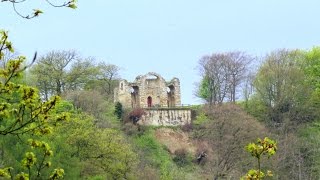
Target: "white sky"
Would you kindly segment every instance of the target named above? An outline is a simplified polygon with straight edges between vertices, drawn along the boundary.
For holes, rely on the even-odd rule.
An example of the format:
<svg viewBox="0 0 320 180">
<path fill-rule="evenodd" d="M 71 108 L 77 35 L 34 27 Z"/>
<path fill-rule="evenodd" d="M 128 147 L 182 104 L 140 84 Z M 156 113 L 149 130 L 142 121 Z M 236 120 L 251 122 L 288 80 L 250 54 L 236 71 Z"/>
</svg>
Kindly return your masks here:
<svg viewBox="0 0 320 180">
<path fill-rule="evenodd" d="M 297 48 L 308 49 L 318 45 L 320 41 L 320 0 L 231 0 L 133 0 L 79 0 L 78 9 L 74 10 L 63 8 L 52 8 L 44 3 L 39 5 L 35 2 L 17 5 L 21 12 L 29 12 L 38 7 L 46 12 L 38 18 L 30 20 L 24 20 L 17 16 L 9 3 L 0 3 L 0 28 L 8 30 L 11 40 L 20 53 L 31 57 L 36 50 L 40 55 L 52 50 L 64 50 L 73 49 L 79 52 L 84 56 L 92 56 L 99 60 L 114 64 L 122 68 L 121 73 L 122 78 L 133 81 L 137 75 L 144 74 L 148 72 L 156 72 L 160 74 L 167 80 L 177 76 L 181 81 L 182 97 L 182 104 L 195 104 L 201 102 L 192 95 L 195 88 L 194 83 L 200 81 L 196 68 L 199 59 L 204 55 L 219 52 L 236 50 L 245 51 L 254 56 L 262 56 L 273 50 L 281 48 Z"/>
</svg>

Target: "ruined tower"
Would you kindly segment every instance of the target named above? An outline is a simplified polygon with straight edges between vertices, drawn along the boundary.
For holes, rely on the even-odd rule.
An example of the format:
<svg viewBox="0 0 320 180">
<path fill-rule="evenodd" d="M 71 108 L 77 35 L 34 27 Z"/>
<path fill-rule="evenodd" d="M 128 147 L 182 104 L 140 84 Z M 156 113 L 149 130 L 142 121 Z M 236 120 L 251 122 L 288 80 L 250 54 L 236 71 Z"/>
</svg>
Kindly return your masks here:
<svg viewBox="0 0 320 180">
<path fill-rule="evenodd" d="M 141 75 L 137 76 L 133 82 L 129 82 L 126 80 L 122 80 L 119 82 L 119 86 L 115 89 L 114 94 L 114 100 L 121 103 L 125 107 L 130 108 L 134 108 L 141 107 L 139 108 L 157 107 L 175 107 L 181 105 L 180 88 L 180 82 L 178 78 L 174 78 L 170 81 L 165 81 L 165 79 L 158 74 L 153 72 L 150 72 L 145 75 Z"/>
</svg>

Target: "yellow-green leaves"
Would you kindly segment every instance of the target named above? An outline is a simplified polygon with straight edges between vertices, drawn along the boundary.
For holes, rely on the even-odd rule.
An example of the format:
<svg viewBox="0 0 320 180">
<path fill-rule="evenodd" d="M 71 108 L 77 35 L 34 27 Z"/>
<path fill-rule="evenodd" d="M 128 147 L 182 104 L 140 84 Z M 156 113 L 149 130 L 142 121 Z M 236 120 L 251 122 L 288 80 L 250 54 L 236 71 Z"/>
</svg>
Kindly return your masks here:
<svg viewBox="0 0 320 180">
<path fill-rule="evenodd" d="M 59 168 L 57 170 L 56 168 L 50 177 L 50 180 L 61 179 L 62 179 L 64 174 L 64 170 Z"/>
<path fill-rule="evenodd" d="M 53 154 L 53 152 L 48 144 L 49 143 L 43 142 L 45 141 L 41 141 L 30 139 L 28 141 L 29 145 L 33 148 L 41 148 L 42 150 L 44 155 L 47 156 L 52 156 Z"/>
<path fill-rule="evenodd" d="M 4 55 L 3 51 L 7 49 L 11 52 L 14 52 L 14 49 L 11 42 L 9 41 L 8 40 L 8 32 L 3 30 L 0 30 L 0 59 L 1 61 Z"/>
<path fill-rule="evenodd" d="M 277 149 L 276 143 L 272 140 L 267 137 L 266 137 L 262 140 L 259 138 L 257 141 L 257 143 L 250 143 L 246 146 L 246 150 L 253 156 L 260 159 L 261 155 L 265 155 L 264 154 L 268 155 L 268 157 L 270 157 L 276 153 Z"/>
<path fill-rule="evenodd" d="M 74 9 L 78 8 L 77 7 L 74 3 L 70 4 L 69 3 L 68 7 Z"/>
<path fill-rule="evenodd" d="M 71 0 L 69 3 L 68 7 L 74 9 L 76 9 L 78 7 L 76 6 L 77 0 Z"/>
<path fill-rule="evenodd" d="M 28 143 L 34 151 L 38 154 L 40 158 L 39 163 L 37 163 L 37 158 L 33 152 L 27 152 L 22 162 L 23 166 L 28 168 L 29 170 L 36 162 L 37 164 L 36 167 L 38 176 L 39 178 L 41 173 L 40 172 L 42 169 L 51 167 L 52 163 L 49 161 L 51 156 L 53 156 L 53 152 L 50 147 L 49 144 L 43 141 L 33 140 L 35 139 L 30 139 L 29 138 Z M 62 178 L 64 174 L 64 170 L 59 168 L 57 170 L 56 168 L 50 177 L 50 179 L 58 179 Z"/>
<path fill-rule="evenodd" d="M 34 9 L 34 13 L 33 13 L 35 17 L 38 16 L 38 15 L 43 13 L 44 12 L 38 9 Z"/>
<path fill-rule="evenodd" d="M 23 172 L 20 173 L 15 176 L 15 180 L 29 180 L 29 175 Z"/>
<path fill-rule="evenodd" d="M 264 178 L 265 177 L 270 176 L 268 177 L 273 176 L 272 172 L 268 170 L 266 174 L 265 173 L 261 171 L 261 167 L 260 162 L 262 154 L 263 155 L 267 155 L 268 157 L 269 158 L 276 153 L 277 149 L 277 145 L 275 141 L 270 139 L 267 137 L 266 136 L 263 140 L 259 138 L 258 138 L 256 143 L 250 143 L 246 146 L 246 150 L 254 157 L 257 159 L 258 163 L 258 169 L 253 169 L 249 170 L 247 174 L 240 179 L 245 180 L 259 180 Z"/>
<path fill-rule="evenodd" d="M 30 168 L 36 163 L 37 159 L 34 153 L 32 152 L 27 152 L 25 155 L 25 157 L 22 161 L 22 165 L 27 168 L 29 169 Z"/>
<path fill-rule="evenodd" d="M 8 32 L 3 30 L 0 30 L 0 39 L 1 41 L 5 41 L 8 37 Z"/>
<path fill-rule="evenodd" d="M 3 168 L 5 169 L 0 169 L 0 178 L 10 178 L 11 177 L 10 172 L 12 169 L 13 168 Z"/>
<path fill-rule="evenodd" d="M 12 43 L 8 41 L 6 41 L 5 44 L 7 48 L 10 52 L 14 52 L 12 45 Z"/>
</svg>

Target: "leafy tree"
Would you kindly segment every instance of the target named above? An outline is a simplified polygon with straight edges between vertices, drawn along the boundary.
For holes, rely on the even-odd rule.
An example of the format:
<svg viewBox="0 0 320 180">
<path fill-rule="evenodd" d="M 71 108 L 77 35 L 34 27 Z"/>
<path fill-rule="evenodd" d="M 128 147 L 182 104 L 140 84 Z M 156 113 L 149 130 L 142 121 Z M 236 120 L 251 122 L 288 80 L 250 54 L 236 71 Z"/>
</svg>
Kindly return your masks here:
<svg viewBox="0 0 320 180">
<path fill-rule="evenodd" d="M 41 57 L 39 61 L 35 66 L 35 68 L 34 72 L 37 77 L 37 79 L 42 79 L 43 77 L 47 77 L 47 82 L 45 83 L 51 83 L 52 83 L 53 90 L 52 88 L 51 91 L 55 94 L 50 94 L 52 95 L 56 95 L 60 96 L 64 90 L 66 85 L 67 67 L 67 66 L 78 59 L 78 54 L 74 51 L 52 51 L 45 56 Z M 41 88 L 43 87 L 38 85 L 37 86 L 40 90 L 41 91 L 47 87 L 47 84 L 45 84 L 45 88 Z M 46 98 L 51 96 L 49 94 L 45 94 Z"/>
<path fill-rule="evenodd" d="M 63 114 L 54 117 L 50 115 L 50 111 L 53 109 L 59 98 L 54 96 L 48 101 L 42 101 L 39 97 L 37 89 L 21 84 L 17 81 L 27 67 L 23 65 L 25 57 L 19 56 L 15 59 L 9 60 L 4 68 L 0 69 L 0 123 L 0 136 L 32 134 L 35 135 L 46 135 L 52 133 L 52 125 L 54 125 L 60 121 L 67 119 Z M 14 51 L 11 43 L 8 39 L 8 34 L 4 31 L 0 31 L 0 60 L 3 60 L 5 50 Z M 29 174 L 21 173 L 16 175 L 16 178 L 29 177 L 31 176 L 31 168 L 35 163 L 36 159 L 32 152 L 27 152 L 26 157 L 21 164 L 29 170 Z M 5 168 L 0 170 L 2 177 L 14 177 L 11 173 L 12 168 Z M 44 142 L 40 144 L 46 147 L 45 153 L 47 156 L 50 150 L 48 145 Z M 43 167 L 42 161 L 38 167 L 37 172 L 39 174 Z M 53 176 L 57 178 L 57 175 Z M 34 61 L 36 56 L 35 54 Z"/>
<path fill-rule="evenodd" d="M 62 96 L 67 100 L 71 102 L 77 110 L 87 113 L 95 117 L 95 122 L 98 127 L 103 128 L 101 127 L 108 128 L 112 127 L 117 126 L 118 122 L 117 118 L 114 113 L 115 112 L 115 108 L 113 102 L 108 101 L 106 97 L 102 95 L 99 91 L 93 90 L 78 90 L 74 91 L 69 91 Z"/>
<path fill-rule="evenodd" d="M 28 133 L 26 132 L 35 133 L 46 134 L 50 132 L 50 125 L 58 121 L 63 119 L 64 117 L 54 118 L 49 115 L 49 111 L 54 107 L 59 98 L 55 96 L 49 101 L 43 102 L 39 98 L 37 89 L 21 84 L 13 82 L 18 78 L 22 76 L 22 72 L 27 67 L 23 67 L 23 63 L 26 58 L 22 56 L 18 56 L 17 59 L 10 60 L 5 68 L 0 71 L 1 82 L 0 83 L 0 97 L 1 95 L 0 104 L 1 111 L 0 130 L 0 135 L 15 134 L 13 135 Z M 2 31 L 0 36 L 1 42 L 0 57 L 3 57 L 3 50 L 8 49 L 13 51 L 11 44 L 7 39 L 7 32 Z"/>
<path fill-rule="evenodd" d="M 94 119 L 91 117 L 82 113 L 71 114 L 71 120 L 59 129 L 57 133 L 68 132 L 63 135 L 65 141 L 63 141 L 69 145 L 69 156 L 77 158 L 83 166 L 80 176 L 87 177 L 98 175 L 104 175 L 108 179 L 120 179 L 129 177 L 135 167 L 135 163 L 137 162 L 136 155 L 132 151 L 129 145 L 121 135 L 119 131 L 111 129 L 97 128 L 94 123 Z"/>
<path fill-rule="evenodd" d="M 320 79 L 319 81 L 320 73 L 320 47 L 315 47 L 308 51 L 305 51 L 304 54 L 304 58 L 302 61 L 304 72 L 306 73 L 307 77 L 307 79 L 315 90 L 318 91 L 320 91 Z"/>
<path fill-rule="evenodd" d="M 104 62 L 100 62 L 97 66 L 96 68 L 97 72 L 95 76 L 95 78 L 93 78 L 87 83 L 85 88 L 88 90 L 94 90 L 98 91 L 110 101 L 113 101 L 114 95 L 114 90 L 117 85 L 120 78 L 119 72 L 120 68 L 117 66 L 112 64 L 108 64 Z"/>
<path fill-rule="evenodd" d="M 120 102 L 116 102 L 115 107 L 115 113 L 117 117 L 117 118 L 121 120 L 123 112 L 122 105 Z"/>
<path fill-rule="evenodd" d="M 271 53 L 267 56 L 265 61 L 258 71 L 257 75 L 254 81 L 254 85 L 257 95 L 257 97 L 260 102 L 265 107 L 266 113 L 265 120 L 273 125 L 281 126 L 287 118 L 291 122 L 300 123 L 304 121 L 308 121 L 312 119 L 312 112 L 308 112 L 308 107 L 302 108 L 304 104 L 306 104 L 311 91 L 310 87 L 305 82 L 305 75 L 300 67 L 299 62 L 303 55 L 298 51 L 279 50 Z M 310 116 L 306 115 L 310 113 Z"/>
<path fill-rule="evenodd" d="M 100 80 L 107 84 L 105 91 L 107 94 L 112 95 L 113 95 L 113 90 L 117 84 L 117 80 L 119 79 L 119 72 L 120 68 L 118 66 L 111 64 L 107 64 L 103 62 L 102 62 L 98 64 L 99 69 L 98 80 Z"/>
<path fill-rule="evenodd" d="M 263 140 L 259 139 L 258 138 L 257 143 L 250 143 L 246 146 L 246 150 L 254 157 L 257 159 L 258 170 L 253 169 L 249 170 L 249 172 L 243 177 L 241 178 L 244 180 L 258 180 L 262 179 L 267 176 L 272 176 L 272 175 L 271 171 L 267 171 L 267 174 L 264 173 L 261 169 L 261 161 L 262 155 L 267 155 L 268 157 L 269 158 L 275 154 L 277 150 L 277 144 L 272 140 L 267 137 L 266 136 Z"/>
<path fill-rule="evenodd" d="M 197 94 L 200 98 L 204 99 L 206 102 L 210 102 L 212 98 L 212 96 L 210 92 L 211 91 L 210 88 L 210 81 L 208 76 L 204 76 L 200 83 L 199 88 Z"/>
<path fill-rule="evenodd" d="M 43 99 L 47 99 L 55 94 L 60 96 L 69 91 L 82 90 L 88 81 L 94 78 L 97 73 L 97 69 L 92 62 L 91 58 L 83 59 L 74 51 L 52 51 L 46 55 L 41 57 L 39 61 L 34 65 L 30 72 L 34 79 L 35 79 L 36 85 L 39 89 Z"/>
<path fill-rule="evenodd" d="M 93 62 L 94 62 L 94 58 L 87 58 L 83 59 L 81 58 L 72 63 L 69 71 L 66 71 L 66 82 L 65 91 L 83 90 L 90 80 L 96 79 L 96 77 L 99 72 L 99 66 L 95 66 Z"/>
</svg>

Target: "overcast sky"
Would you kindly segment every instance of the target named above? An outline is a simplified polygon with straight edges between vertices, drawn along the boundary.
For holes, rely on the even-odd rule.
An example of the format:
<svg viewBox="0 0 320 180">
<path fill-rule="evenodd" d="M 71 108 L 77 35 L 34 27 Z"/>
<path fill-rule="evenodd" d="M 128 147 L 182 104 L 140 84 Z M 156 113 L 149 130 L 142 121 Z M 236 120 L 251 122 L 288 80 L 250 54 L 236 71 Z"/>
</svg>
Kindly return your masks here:
<svg viewBox="0 0 320 180">
<path fill-rule="evenodd" d="M 136 76 L 150 72 L 156 72 L 162 75 L 166 80 L 176 77 L 180 79 L 182 92 L 182 104 L 189 104 L 201 103 L 193 94 L 195 88 L 194 83 L 200 81 L 198 73 L 196 69 L 198 61 L 202 56 L 214 53 L 237 50 L 244 51 L 254 56 L 262 56 L 273 50 L 281 48 L 294 48 L 309 49 L 320 44 L 320 0 L 314 0 L 193 0 L 79 0 L 78 9 L 74 10 L 66 8 L 53 8 L 44 3 L 36 4 L 27 3 L 16 6 L 23 13 L 31 12 L 35 8 L 41 8 L 45 13 L 38 18 L 30 20 L 22 19 L 15 14 L 11 4 L 2 2 L 0 6 L 0 28 L 8 30 L 11 40 L 20 53 L 30 58 L 36 50 L 40 55 L 52 50 L 66 50 L 73 49 L 79 51 L 83 57 L 92 56 L 98 60 L 114 64 L 122 68 L 120 73 L 122 77 L 130 81 L 134 80 Z M 36 3 L 41 1 L 32 1 Z"/>
</svg>

